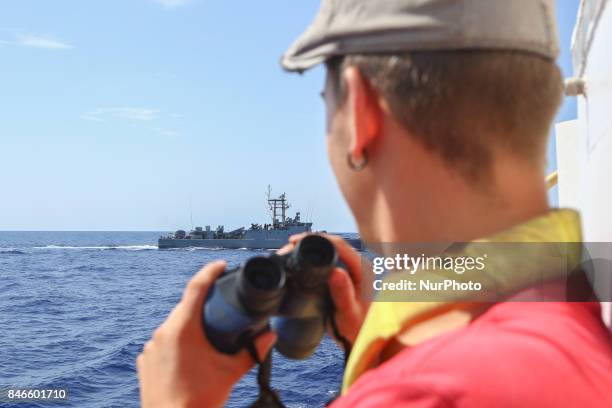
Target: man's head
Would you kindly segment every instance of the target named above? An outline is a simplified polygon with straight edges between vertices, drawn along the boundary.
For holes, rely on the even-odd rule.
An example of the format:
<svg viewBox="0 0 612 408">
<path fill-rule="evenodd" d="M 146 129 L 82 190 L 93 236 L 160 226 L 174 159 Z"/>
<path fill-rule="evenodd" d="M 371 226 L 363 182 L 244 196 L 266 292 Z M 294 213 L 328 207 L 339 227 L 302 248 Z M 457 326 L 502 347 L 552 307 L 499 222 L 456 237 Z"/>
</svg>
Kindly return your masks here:
<svg viewBox="0 0 612 408">
<path fill-rule="evenodd" d="M 496 151 L 516 155 L 518 159 L 540 164 L 545 154 L 547 134 L 563 93 L 560 71 L 554 62 L 532 54 L 509 51 L 433 51 L 408 53 L 400 55 L 352 55 L 334 58 L 327 62 L 328 83 L 334 102 L 329 112 L 332 117 L 345 105 L 351 90 L 346 81 L 347 69 L 353 67 L 359 71 L 360 86 L 370 90 L 363 95 L 382 101 L 381 114 L 387 106 L 394 120 L 407 132 L 407 137 L 413 137 L 429 150 L 440 155 L 449 166 L 460 172 L 470 181 L 481 182 L 488 177 L 491 161 Z"/>
<path fill-rule="evenodd" d="M 321 13 L 313 26 L 293 48 L 293 59 L 285 55 L 284 66 L 289 69 L 302 70 L 324 58 L 327 68 L 327 78 L 324 92 L 328 117 L 328 148 L 331 163 L 342 191 L 366 239 L 379 240 L 383 238 L 374 225 L 381 222 L 381 214 L 374 214 L 373 208 L 380 208 L 380 200 L 389 200 L 389 191 L 400 189 L 422 193 L 424 189 L 441 188 L 441 180 L 455 179 L 467 189 L 494 194 L 496 164 L 502 162 L 532 170 L 522 174 L 539 174 L 543 168 L 549 127 L 561 100 L 562 84 L 560 73 L 553 59 L 556 52 L 556 44 L 548 26 L 527 34 L 516 26 L 518 39 L 513 36 L 512 18 L 523 15 L 526 10 L 517 9 L 502 1 L 465 0 L 445 3 L 441 8 L 427 8 L 436 1 L 384 0 L 379 4 L 389 12 L 409 11 L 404 22 L 407 26 L 404 33 L 397 27 L 389 31 L 372 30 L 372 26 L 388 21 L 376 13 L 383 13 L 370 2 L 359 0 L 324 1 Z M 442 13 L 450 25 L 458 3 L 464 4 L 462 20 L 478 24 L 479 19 L 491 18 L 482 31 L 491 38 L 479 38 L 477 28 L 461 26 L 443 30 L 429 40 L 419 29 L 415 34 L 414 24 L 421 24 L 418 13 Z M 348 27 L 344 42 L 340 41 L 343 23 Z M 490 31 L 495 22 L 501 23 L 498 31 Z M 366 30 L 355 34 L 360 23 Z M 362 171 L 355 164 L 367 163 Z M 547 2 L 528 1 L 541 6 Z M 370 7 L 370 20 L 364 9 Z M 388 23 L 398 25 L 399 18 Z M 402 44 L 410 47 L 401 52 Z"/>
</svg>

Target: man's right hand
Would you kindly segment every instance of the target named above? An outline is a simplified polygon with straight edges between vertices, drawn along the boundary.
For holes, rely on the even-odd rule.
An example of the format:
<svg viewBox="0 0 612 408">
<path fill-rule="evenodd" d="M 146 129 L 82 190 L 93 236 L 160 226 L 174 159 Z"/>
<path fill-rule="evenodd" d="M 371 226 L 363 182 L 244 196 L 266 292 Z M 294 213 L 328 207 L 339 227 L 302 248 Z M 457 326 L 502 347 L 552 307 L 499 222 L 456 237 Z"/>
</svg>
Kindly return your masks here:
<svg viewBox="0 0 612 408">
<path fill-rule="evenodd" d="M 334 244 L 340 260 L 343 262 L 347 269 L 339 267 L 334 268 L 328 282 L 331 296 L 335 307 L 335 320 L 339 333 L 349 341 L 351 345 L 353 345 L 365 318 L 369 305 L 370 301 L 362 292 L 363 288 L 362 263 L 361 257 L 357 251 L 340 237 L 326 234 L 321 234 Z M 298 234 L 290 238 L 290 243 L 293 246 L 307 234 Z"/>
</svg>

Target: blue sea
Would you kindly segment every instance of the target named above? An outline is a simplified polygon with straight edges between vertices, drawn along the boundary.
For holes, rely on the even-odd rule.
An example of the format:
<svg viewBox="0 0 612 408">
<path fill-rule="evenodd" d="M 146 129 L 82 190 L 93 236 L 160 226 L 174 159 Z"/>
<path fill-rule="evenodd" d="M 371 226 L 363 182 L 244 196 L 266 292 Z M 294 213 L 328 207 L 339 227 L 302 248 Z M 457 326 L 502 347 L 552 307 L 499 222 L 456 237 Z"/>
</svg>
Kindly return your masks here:
<svg viewBox="0 0 612 408">
<path fill-rule="evenodd" d="M 155 329 L 179 300 L 186 282 L 208 261 L 225 258 L 233 267 L 252 255 L 260 255 L 268 251 L 187 249 L 175 250 L 158 250 L 155 242 L 161 233 L 149 232 L 0 232 L 0 388 L 68 388 L 69 401 L 57 406 L 92 407 L 139 407 L 138 383 L 135 368 L 135 359 Z M 321 407 L 333 396 L 341 383 L 343 355 L 329 338 L 325 338 L 314 355 L 306 361 L 290 361 L 274 353 L 273 384 L 288 407 Z M 254 369 L 234 389 L 227 407 L 247 407 L 258 395 Z M 33 407 L 50 407 L 51 403 L 6 405 L 0 406 Z"/>
</svg>

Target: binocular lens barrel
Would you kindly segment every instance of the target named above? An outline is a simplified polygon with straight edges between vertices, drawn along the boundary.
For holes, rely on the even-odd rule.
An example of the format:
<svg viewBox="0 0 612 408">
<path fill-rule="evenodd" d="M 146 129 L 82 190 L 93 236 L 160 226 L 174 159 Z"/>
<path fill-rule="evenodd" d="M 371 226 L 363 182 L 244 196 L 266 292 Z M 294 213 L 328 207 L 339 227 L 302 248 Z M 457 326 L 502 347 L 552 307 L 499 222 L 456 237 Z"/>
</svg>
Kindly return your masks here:
<svg viewBox="0 0 612 408">
<path fill-rule="evenodd" d="M 301 264 L 305 266 L 313 266 L 318 267 L 331 265 L 335 260 L 335 249 L 332 243 L 327 239 L 318 235 L 310 235 L 301 240 L 297 245 L 296 254 Z"/>
<path fill-rule="evenodd" d="M 268 328 L 269 322 L 277 331 L 278 337 L 276 349 L 289 358 L 298 359 L 306 358 L 314 352 L 324 333 L 325 323 L 329 310 L 327 280 L 337 261 L 337 256 L 334 245 L 326 238 L 316 235 L 309 235 L 301 240 L 290 254 L 250 258 L 241 268 L 227 273 L 218 279 L 210 293 L 203 310 L 204 329 L 209 340 L 219 351 L 230 354 L 237 352 L 260 333 Z"/>
<path fill-rule="evenodd" d="M 239 282 L 238 297 L 243 307 L 252 313 L 259 314 L 269 313 L 277 309 L 279 304 L 285 282 L 285 274 L 278 264 L 273 261 L 269 258 L 261 257 L 255 257 L 248 260 L 241 270 L 238 281 Z"/>
<path fill-rule="evenodd" d="M 229 354 L 234 354 L 246 345 L 245 341 L 261 332 L 267 328 L 270 316 L 278 309 L 284 293 L 285 274 L 278 264 L 268 258 L 256 257 L 248 260 L 239 270 L 228 273 L 218 279 L 203 308 L 203 315 L 205 332 L 210 342 L 217 350 Z"/>
<path fill-rule="evenodd" d="M 337 261 L 337 256 L 335 248 L 329 240 L 319 235 L 309 235 L 301 240 L 297 245 L 292 255 L 292 263 L 294 268 L 305 273 L 299 273 L 296 277 L 300 285 L 306 288 L 310 288 L 325 284 L 333 267 Z"/>
</svg>

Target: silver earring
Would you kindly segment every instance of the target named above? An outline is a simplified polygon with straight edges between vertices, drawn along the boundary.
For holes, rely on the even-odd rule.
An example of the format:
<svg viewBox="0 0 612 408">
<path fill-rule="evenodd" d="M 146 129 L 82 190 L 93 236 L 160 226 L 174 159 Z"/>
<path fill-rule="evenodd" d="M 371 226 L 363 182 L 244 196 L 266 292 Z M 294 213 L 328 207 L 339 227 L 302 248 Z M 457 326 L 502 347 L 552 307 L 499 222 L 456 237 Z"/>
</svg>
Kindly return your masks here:
<svg viewBox="0 0 612 408">
<path fill-rule="evenodd" d="M 358 172 L 362 171 L 367 165 L 368 163 L 368 159 L 367 152 L 363 151 L 362 155 L 363 157 L 360 163 L 355 163 L 354 159 L 351 153 L 349 152 L 347 156 L 347 161 L 349 166 L 353 171 Z"/>
</svg>

